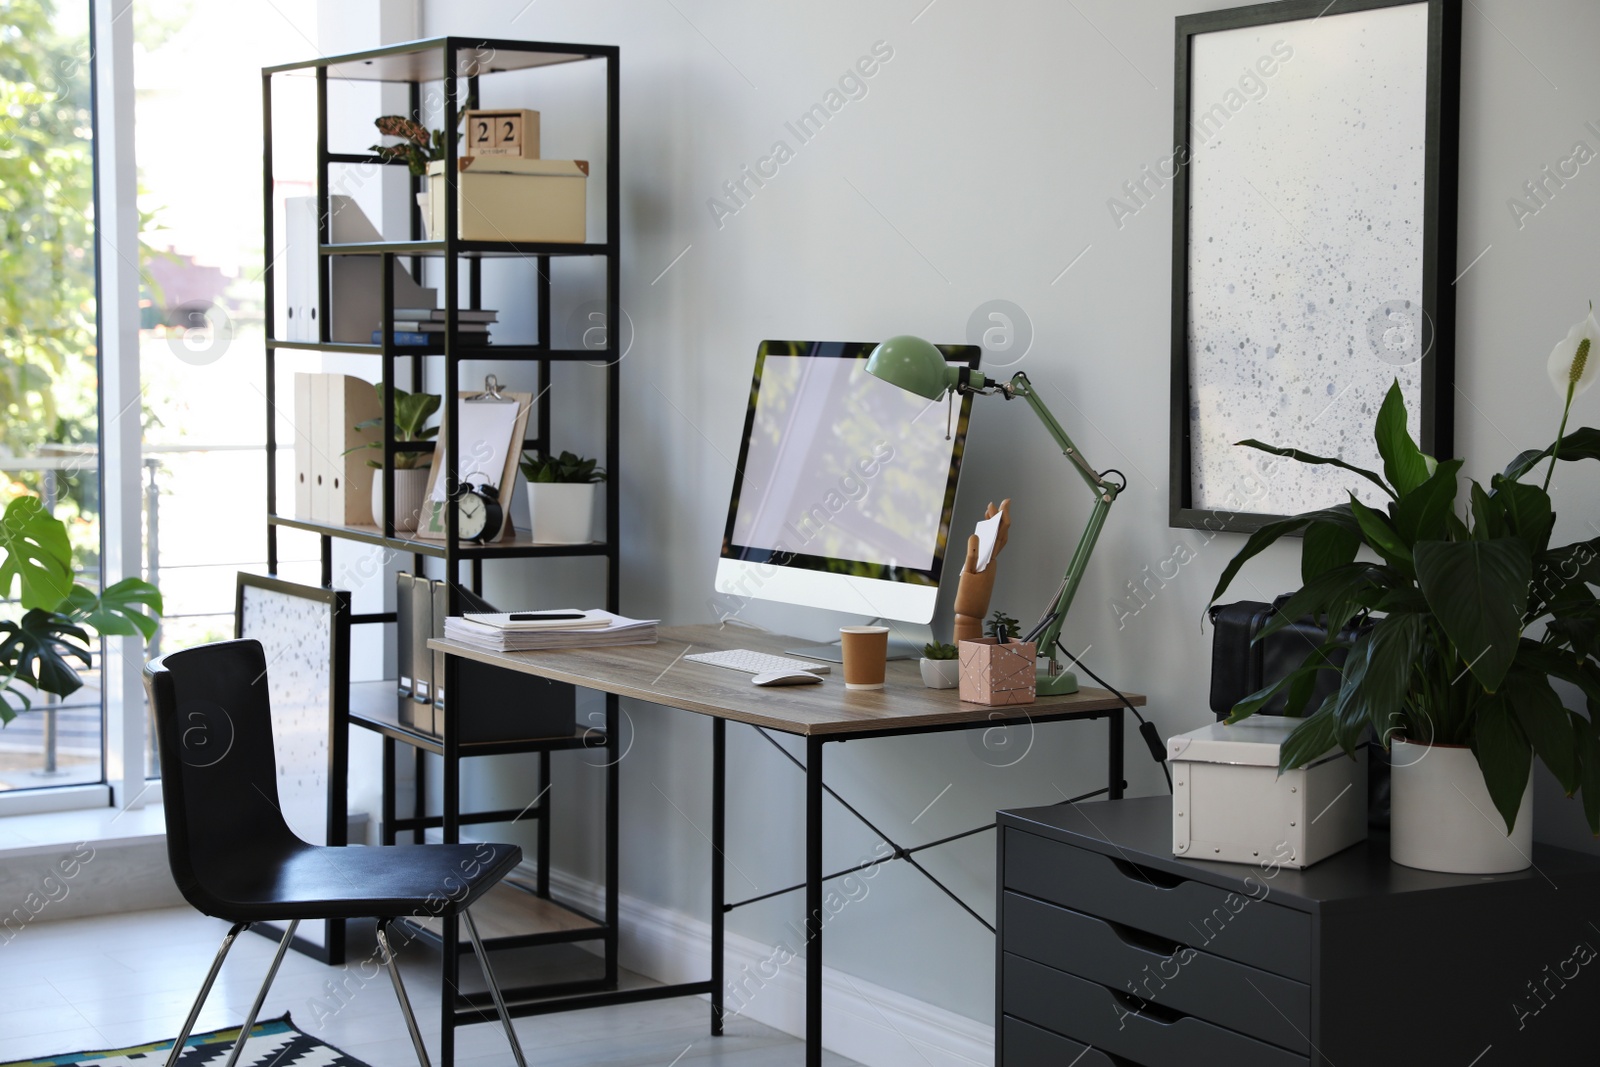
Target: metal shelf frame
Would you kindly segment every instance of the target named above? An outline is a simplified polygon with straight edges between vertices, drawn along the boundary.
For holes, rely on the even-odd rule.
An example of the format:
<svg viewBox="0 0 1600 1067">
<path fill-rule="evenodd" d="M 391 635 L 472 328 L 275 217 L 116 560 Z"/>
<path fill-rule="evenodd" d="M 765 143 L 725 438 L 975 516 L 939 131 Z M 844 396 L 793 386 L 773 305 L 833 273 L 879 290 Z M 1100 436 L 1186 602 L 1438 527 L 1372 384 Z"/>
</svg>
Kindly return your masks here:
<svg viewBox="0 0 1600 1067">
<path fill-rule="evenodd" d="M 607 563 L 605 607 L 618 611 L 620 442 L 620 50 L 615 46 L 466 38 L 451 36 L 265 68 L 262 74 L 264 268 L 266 340 L 267 571 L 279 572 L 279 529 L 303 530 L 318 537 L 322 586 L 331 587 L 334 540 L 372 544 L 411 557 L 414 572 L 421 574 L 427 558 L 443 559 L 452 614 L 461 612 L 462 563 L 470 564 L 470 588 L 481 594 L 483 559 L 597 557 Z M 423 541 L 395 531 L 393 462 L 397 454 L 425 450 L 394 441 L 394 394 L 386 388 L 383 407 L 383 522 L 371 529 L 305 521 L 278 513 L 276 397 L 280 351 L 372 355 L 380 360 L 380 381 L 395 386 L 406 369 L 411 392 L 423 388 L 425 358 L 443 359 L 442 394 L 450 404 L 462 389 L 462 360 L 530 361 L 537 367 L 536 434 L 523 446 L 541 455 L 551 454 L 551 364 L 587 362 L 605 375 L 605 531 L 602 541 L 586 545 L 470 544 L 460 541 L 456 511 L 448 509 L 444 541 Z M 411 114 L 421 116 L 422 85 L 440 85 L 443 129 L 456 130 L 459 109 L 476 96 L 481 75 L 583 61 L 605 64 L 605 238 L 580 244 L 461 241 L 454 226 L 433 240 L 422 240 L 420 211 L 411 207 L 409 240 L 351 244 L 331 243 L 330 167 L 377 161 L 370 155 L 329 150 L 329 78 L 407 83 Z M 383 743 L 384 845 L 404 831 L 420 842 L 426 830 L 438 828 L 446 842 L 459 842 L 461 826 L 537 818 L 537 896 L 548 898 L 549 790 L 525 811 L 461 812 L 460 761 L 469 757 L 538 751 L 543 786 L 548 787 L 552 750 L 606 750 L 606 901 L 593 932 L 556 931 L 493 939 L 490 947 L 509 948 L 576 940 L 603 940 L 604 977 L 507 991 L 516 997 L 640 997 L 617 988 L 618 872 L 617 834 L 619 703 L 614 695 L 606 699 L 605 729 L 583 737 L 472 745 L 461 743 L 453 726 L 461 714 L 458 685 L 446 685 L 445 735 L 433 738 L 362 713 L 349 714 L 336 730 L 355 726 L 379 732 Z M 316 193 L 319 211 L 318 340 L 304 343 L 275 338 L 277 265 L 269 252 L 274 248 L 273 96 L 275 77 L 308 75 L 316 80 Z M 458 312 L 481 307 L 482 261 L 494 257 L 533 261 L 537 333 L 535 343 L 498 346 L 464 342 Z M 556 349 L 552 342 L 550 260 L 564 257 L 599 257 L 605 260 L 606 347 L 593 350 Z M 369 255 L 382 259 L 382 344 L 337 343 L 329 338 L 330 258 L 337 255 Z M 417 275 L 425 259 L 442 260 L 444 328 L 437 346 L 394 345 L 394 265 L 403 256 Z M 481 1019 L 471 996 L 443 995 L 440 1063 L 453 1063 L 456 1025 Z M 395 813 L 395 764 L 400 744 L 413 748 L 417 780 L 413 814 L 402 820 Z M 460 421 L 452 418 L 436 446 L 446 454 L 442 474 L 449 497 L 459 493 Z M 458 990 L 463 946 L 456 922 L 442 928 L 443 989 Z M 458 218 L 458 139 L 446 138 L 443 216 Z M 424 810 L 426 754 L 442 757 L 443 810 L 434 816 Z M 382 625 L 395 621 L 392 612 L 353 617 L 355 623 Z M 334 788 L 348 786 L 348 768 L 333 767 Z M 465 287 L 457 266 L 467 262 Z M 424 179 L 412 177 L 413 193 Z"/>
</svg>

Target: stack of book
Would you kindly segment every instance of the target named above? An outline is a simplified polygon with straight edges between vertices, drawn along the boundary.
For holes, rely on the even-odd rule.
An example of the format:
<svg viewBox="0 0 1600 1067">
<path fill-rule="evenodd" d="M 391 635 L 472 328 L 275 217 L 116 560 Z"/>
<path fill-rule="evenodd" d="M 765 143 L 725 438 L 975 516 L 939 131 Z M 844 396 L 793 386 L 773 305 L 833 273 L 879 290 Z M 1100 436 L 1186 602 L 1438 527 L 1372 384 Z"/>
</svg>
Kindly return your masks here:
<svg viewBox="0 0 1600 1067">
<path fill-rule="evenodd" d="M 602 610 L 561 609 L 553 611 L 498 613 L 472 613 L 447 618 L 444 627 L 444 638 L 482 649 L 498 652 L 597 647 L 657 643 L 657 620 L 634 620 Z"/>
<path fill-rule="evenodd" d="M 446 322 L 446 310 L 434 308 L 395 308 L 394 343 L 398 346 L 438 346 L 442 343 Z M 462 345 L 487 345 L 489 341 L 489 324 L 497 321 L 497 311 L 486 309 L 458 309 L 455 343 Z M 372 342 L 379 345 L 382 341 L 382 330 L 372 331 Z"/>
</svg>

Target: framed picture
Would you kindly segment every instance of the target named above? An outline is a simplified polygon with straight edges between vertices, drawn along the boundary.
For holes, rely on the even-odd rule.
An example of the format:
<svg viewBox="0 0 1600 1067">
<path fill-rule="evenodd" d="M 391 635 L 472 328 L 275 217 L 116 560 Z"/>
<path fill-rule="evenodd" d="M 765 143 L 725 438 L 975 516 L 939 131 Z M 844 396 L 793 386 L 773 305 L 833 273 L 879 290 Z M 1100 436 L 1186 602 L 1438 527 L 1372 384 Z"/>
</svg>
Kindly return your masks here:
<svg viewBox="0 0 1600 1067">
<path fill-rule="evenodd" d="M 260 640 L 266 657 L 279 797 L 282 813 L 294 833 L 313 845 L 346 846 L 348 833 L 345 769 L 347 763 L 351 604 L 349 592 L 300 584 L 239 571 L 236 586 L 236 637 Z M 344 962 L 344 922 L 331 920 L 320 923 L 302 923 L 292 947 L 327 964 Z M 271 923 L 255 927 L 270 935 L 267 926 L 281 931 L 287 924 Z"/>
<path fill-rule="evenodd" d="M 1453 453 L 1453 369 L 1461 0 L 1290 0 L 1177 18 L 1174 154 L 1165 169 L 1174 185 L 1170 518 L 1173 526 L 1248 532 L 1275 518 L 1343 503 L 1352 491 L 1366 503 L 1378 503 L 1372 484 L 1333 466 L 1309 466 L 1237 445 L 1251 439 L 1382 470 L 1371 428 L 1385 392 L 1398 379 L 1422 450 L 1442 459 Z"/>
</svg>

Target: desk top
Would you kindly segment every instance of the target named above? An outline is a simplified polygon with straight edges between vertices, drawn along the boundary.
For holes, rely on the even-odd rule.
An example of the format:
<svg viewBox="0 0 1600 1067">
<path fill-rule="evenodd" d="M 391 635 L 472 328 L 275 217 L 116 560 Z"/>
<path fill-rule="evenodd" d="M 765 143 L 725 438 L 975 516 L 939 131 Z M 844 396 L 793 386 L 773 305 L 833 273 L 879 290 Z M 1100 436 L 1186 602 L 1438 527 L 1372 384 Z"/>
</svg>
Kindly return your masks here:
<svg viewBox="0 0 1600 1067">
<path fill-rule="evenodd" d="M 813 643 L 736 626 L 661 627 L 658 644 L 523 652 L 491 652 L 441 638 L 429 641 L 430 648 L 491 665 L 653 703 L 799 735 L 864 735 L 957 728 L 965 724 L 1041 721 L 1100 716 L 1122 704 L 1108 691 L 1088 687 L 1068 696 L 1043 697 L 1031 705 L 996 707 L 961 702 L 956 689 L 934 690 L 923 686 L 916 660 L 889 661 L 884 690 L 846 690 L 837 664 L 821 685 L 790 687 L 755 687 L 745 673 L 683 659 L 686 654 L 739 648 L 782 655 L 786 649 Z M 1130 703 L 1143 706 L 1145 697 L 1125 692 Z"/>
</svg>

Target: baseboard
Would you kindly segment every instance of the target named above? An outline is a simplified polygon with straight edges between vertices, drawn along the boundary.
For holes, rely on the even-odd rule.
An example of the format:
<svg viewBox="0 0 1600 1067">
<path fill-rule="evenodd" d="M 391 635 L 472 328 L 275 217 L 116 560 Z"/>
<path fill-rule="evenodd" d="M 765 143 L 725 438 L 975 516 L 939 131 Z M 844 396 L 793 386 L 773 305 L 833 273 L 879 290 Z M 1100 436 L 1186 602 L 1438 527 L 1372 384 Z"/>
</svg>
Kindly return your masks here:
<svg viewBox="0 0 1600 1067">
<path fill-rule="evenodd" d="M 824 966 L 825 1048 L 869 1067 L 989 1067 L 994 1061 L 994 1027 Z M 622 893 L 618 901 L 621 966 L 667 984 L 705 979 L 710 949 L 709 923 Z M 725 934 L 726 1010 L 798 1037 L 804 1034 L 805 960 L 774 953 L 774 946 L 730 932 Z M 552 868 L 550 880 L 553 895 L 597 915 L 603 908 L 603 887 Z M 526 863 L 517 873 L 531 881 L 536 872 Z"/>
</svg>

